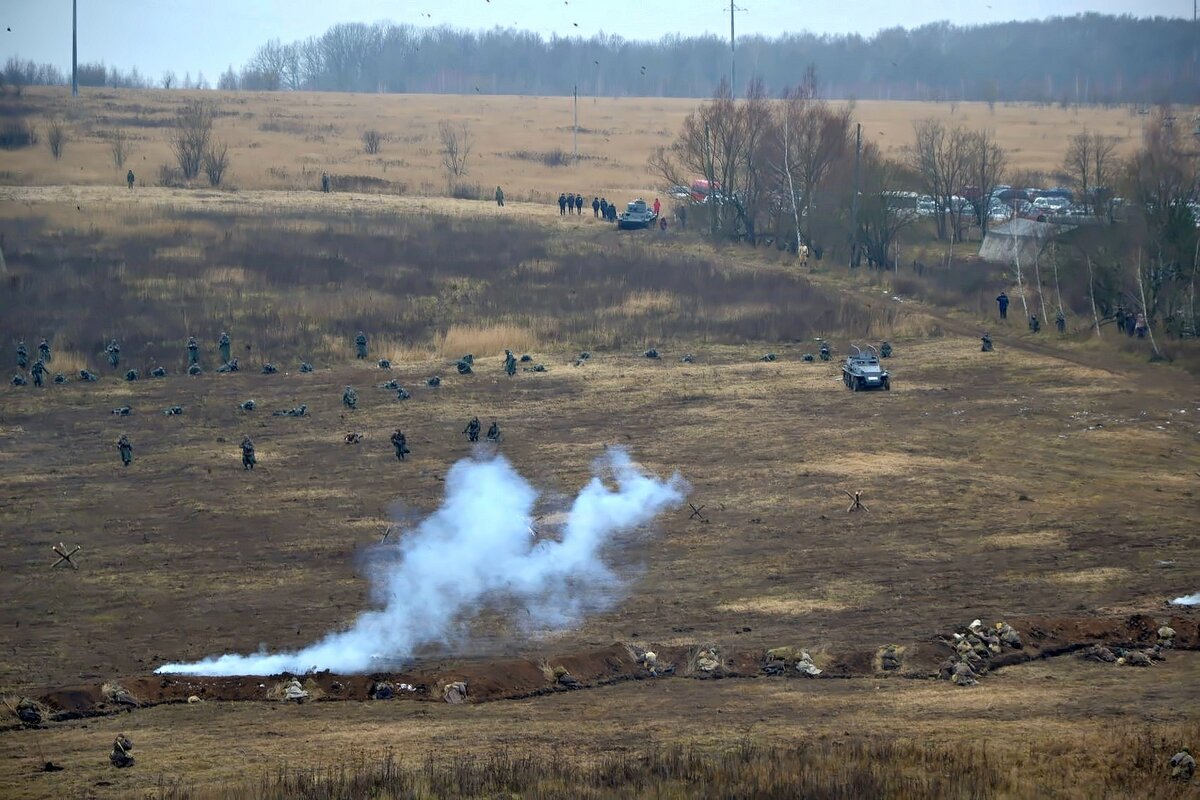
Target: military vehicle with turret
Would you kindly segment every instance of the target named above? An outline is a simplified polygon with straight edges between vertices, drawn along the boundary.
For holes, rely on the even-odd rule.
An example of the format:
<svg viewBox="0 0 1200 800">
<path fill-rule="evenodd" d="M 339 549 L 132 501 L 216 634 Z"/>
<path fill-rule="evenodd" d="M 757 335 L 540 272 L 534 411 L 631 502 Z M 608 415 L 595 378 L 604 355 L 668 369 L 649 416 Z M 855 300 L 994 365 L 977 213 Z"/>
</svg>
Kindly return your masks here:
<svg viewBox="0 0 1200 800">
<path fill-rule="evenodd" d="M 626 211 L 618 215 L 618 228 L 626 230 L 643 229 L 650 227 L 657 221 L 657 216 L 652 207 L 648 206 L 644 199 L 640 198 L 628 203 Z"/>
<path fill-rule="evenodd" d="M 878 354 L 874 347 L 869 346 L 864 350 L 855 345 L 851 345 L 851 351 L 842 366 L 843 380 L 848 389 L 852 391 L 860 391 L 872 389 L 879 389 L 890 390 L 890 374 L 881 366 Z"/>
</svg>

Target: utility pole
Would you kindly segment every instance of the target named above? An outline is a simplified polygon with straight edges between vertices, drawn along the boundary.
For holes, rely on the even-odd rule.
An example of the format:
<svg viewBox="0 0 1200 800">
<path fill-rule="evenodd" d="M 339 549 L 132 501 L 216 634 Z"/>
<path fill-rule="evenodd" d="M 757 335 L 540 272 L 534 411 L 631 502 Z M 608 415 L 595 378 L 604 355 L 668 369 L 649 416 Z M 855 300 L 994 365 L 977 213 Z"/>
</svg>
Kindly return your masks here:
<svg viewBox="0 0 1200 800">
<path fill-rule="evenodd" d="M 574 90 L 574 109 L 573 132 L 573 158 L 575 163 L 578 164 L 578 149 L 577 144 L 578 122 L 578 88 L 576 83 Z"/>
<path fill-rule="evenodd" d="M 852 199 L 852 230 L 851 267 L 857 267 L 859 262 L 858 252 L 860 247 L 858 217 L 859 217 L 860 167 L 862 140 L 861 133 L 861 123 L 857 123 L 856 128 L 856 142 L 854 168 L 854 191 Z"/>
<path fill-rule="evenodd" d="M 737 84 L 737 49 L 734 45 L 733 30 L 733 0 L 730 0 L 730 99 L 737 100 L 738 95 Z"/>
<path fill-rule="evenodd" d="M 72 97 L 78 97 L 77 64 L 77 0 L 73 0 L 72 9 Z"/>
</svg>

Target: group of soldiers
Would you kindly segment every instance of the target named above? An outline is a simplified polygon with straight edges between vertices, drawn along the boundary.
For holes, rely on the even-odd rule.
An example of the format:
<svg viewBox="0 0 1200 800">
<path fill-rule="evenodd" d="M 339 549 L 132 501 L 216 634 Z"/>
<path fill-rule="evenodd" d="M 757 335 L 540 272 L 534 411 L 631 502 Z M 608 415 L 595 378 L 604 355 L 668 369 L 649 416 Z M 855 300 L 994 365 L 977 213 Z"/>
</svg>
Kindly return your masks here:
<svg viewBox="0 0 1200 800">
<path fill-rule="evenodd" d="M 1114 313 L 1114 318 L 1119 332 L 1126 334 L 1130 337 L 1145 338 L 1148 331 L 1148 325 L 1144 314 L 1127 312 L 1124 307 L 1119 305 Z"/>
<path fill-rule="evenodd" d="M 47 366 L 52 360 L 52 352 L 47 339 L 42 338 L 37 347 L 39 356 L 31 366 L 29 362 L 30 354 L 28 348 L 23 340 L 19 342 L 16 351 L 16 360 L 18 369 L 22 371 L 28 370 L 35 386 L 39 387 L 43 386 L 45 376 L 48 371 Z M 21 386 L 26 385 L 28 381 L 20 371 L 13 376 L 11 381 L 12 385 Z M 61 375 L 56 376 L 56 382 L 64 382 Z"/>
<path fill-rule="evenodd" d="M 245 434 L 240 445 L 243 470 L 253 470 L 257 462 L 255 445 L 250 436 Z M 403 461 L 410 452 L 406 436 L 398 427 L 390 437 L 397 459 Z M 127 434 L 121 434 L 116 444 L 123 466 L 127 467 L 132 463 L 133 445 Z M 342 396 L 342 403 L 349 410 L 357 409 L 358 395 L 353 386 L 346 384 Z M 479 441 L 481 426 L 478 417 L 473 417 L 463 432 L 471 443 Z M 356 357 L 360 359 L 368 358 L 368 340 L 364 332 L 359 331 L 355 338 Z M 199 344 L 195 337 L 189 337 L 186 346 L 190 366 L 197 366 L 199 361 Z M 226 365 L 237 360 L 230 358 L 230 340 L 228 334 L 222 330 L 218 346 Z M 273 412 L 275 416 L 307 417 L 307 405 L 302 405 L 292 409 Z M 505 371 L 510 377 L 515 374 L 517 359 L 511 350 L 505 350 Z M 498 442 L 502 439 L 498 422 L 493 420 L 486 434 L 487 441 Z M 110 361 L 115 367 L 119 361 L 120 346 L 114 339 L 106 349 L 110 354 Z M 22 341 L 18 348 L 18 364 L 24 368 L 28 360 L 28 350 Z M 393 380 L 384 385 L 398 390 L 398 399 L 406 399 L 411 396 Z M 40 346 L 45 361 L 50 359 L 50 345 L 43 339 Z M 252 399 L 239 404 L 243 411 L 252 411 L 256 405 Z M 182 406 L 173 406 L 163 413 L 170 415 L 182 414 Z M 128 416 L 128 406 L 113 412 Z M 390 362 L 384 367 L 385 360 L 380 362 L 382 368 L 390 368 Z M 311 366 L 304 363 L 309 368 L 300 370 L 311 372 Z M 436 387 L 435 378 L 428 382 Z M 464 356 L 473 362 L 473 357 Z"/>
<path fill-rule="evenodd" d="M 995 298 L 998 308 L 1000 320 L 1007 320 L 1007 311 L 1010 303 L 1010 299 L 1005 292 L 1002 292 Z M 1055 316 L 1055 323 L 1056 329 L 1060 335 L 1065 334 L 1066 326 L 1066 319 L 1062 311 L 1058 310 Z M 1036 314 L 1031 314 L 1029 318 L 1028 325 L 1030 332 L 1035 333 L 1039 333 L 1041 328 L 1041 322 Z"/>
<path fill-rule="evenodd" d="M 481 424 L 478 417 L 473 417 L 461 433 L 467 436 L 469 442 L 475 443 L 479 441 L 481 428 Z M 497 421 L 493 420 L 486 434 L 487 440 L 491 442 L 499 442 L 501 438 L 500 428 Z"/>
<path fill-rule="evenodd" d="M 576 214 L 581 215 L 584 204 L 584 199 L 582 195 L 571 193 L 561 193 L 558 199 L 558 203 L 560 210 L 560 215 Z"/>
<path fill-rule="evenodd" d="M 561 193 L 558 199 L 558 203 L 560 210 L 560 215 L 582 215 L 586 200 L 583 195 L 572 193 Z M 590 204 L 595 218 L 602 219 L 606 221 L 617 221 L 617 206 L 608 202 L 606 198 L 600 197 L 594 197 Z M 502 205 L 502 193 L 498 199 L 498 203 Z"/>
</svg>

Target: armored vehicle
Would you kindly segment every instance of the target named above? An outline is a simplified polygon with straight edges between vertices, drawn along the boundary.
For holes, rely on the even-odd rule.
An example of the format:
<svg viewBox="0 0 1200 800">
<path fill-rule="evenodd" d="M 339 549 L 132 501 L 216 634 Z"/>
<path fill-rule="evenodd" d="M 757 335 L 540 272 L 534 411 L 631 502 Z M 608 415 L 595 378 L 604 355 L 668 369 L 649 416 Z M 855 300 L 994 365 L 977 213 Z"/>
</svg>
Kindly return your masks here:
<svg viewBox="0 0 1200 800">
<path fill-rule="evenodd" d="M 890 390 L 890 375 L 881 365 L 878 355 L 874 347 L 868 346 L 865 351 L 855 345 L 851 345 L 851 351 L 842 367 L 844 384 L 851 390 L 856 391 L 881 388 L 885 390 Z"/>
<path fill-rule="evenodd" d="M 638 229 L 644 229 L 654 224 L 658 218 L 652 207 L 648 206 L 645 200 L 639 198 L 627 205 L 626 211 L 618 216 L 618 228 L 627 230 Z"/>
</svg>

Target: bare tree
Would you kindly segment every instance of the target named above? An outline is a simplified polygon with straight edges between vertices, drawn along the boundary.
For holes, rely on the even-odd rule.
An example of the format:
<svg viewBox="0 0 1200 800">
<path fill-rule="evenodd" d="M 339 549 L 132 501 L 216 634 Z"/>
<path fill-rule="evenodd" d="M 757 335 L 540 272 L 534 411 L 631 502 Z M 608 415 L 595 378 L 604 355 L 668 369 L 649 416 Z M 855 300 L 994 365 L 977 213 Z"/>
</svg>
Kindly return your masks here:
<svg viewBox="0 0 1200 800">
<path fill-rule="evenodd" d="M 977 222 L 983 235 L 986 235 L 990 220 L 989 208 L 993 192 L 1003 179 L 1007 165 L 1007 153 L 995 140 L 994 133 L 983 130 L 968 135 L 968 166 L 967 179 L 973 186 L 971 199 Z"/>
<path fill-rule="evenodd" d="M 909 150 L 909 165 L 920 177 L 926 192 L 933 197 L 937 205 L 935 216 L 938 238 L 948 240 L 951 244 L 958 239 L 960 231 L 959 221 L 963 210 L 958 195 L 962 189 L 965 175 L 969 172 L 971 136 L 961 128 L 947 130 L 944 124 L 933 118 L 914 123 L 915 143 Z"/>
<path fill-rule="evenodd" d="M 62 120 L 57 117 L 53 117 L 47 123 L 46 132 L 48 145 L 52 155 L 55 160 L 60 160 L 68 140 L 68 136 Z"/>
<path fill-rule="evenodd" d="M 13 92 L 16 97 L 21 97 L 25 86 L 29 83 L 26 72 L 23 68 L 19 59 L 14 56 L 7 60 L 4 70 L 4 78 L 11 87 Z"/>
<path fill-rule="evenodd" d="M 1173 322 L 1197 317 L 1189 277 L 1195 273 L 1197 256 L 1200 252 L 1199 235 L 1191 207 L 1200 197 L 1200 159 L 1166 112 L 1162 111 L 1145 127 L 1143 145 L 1126 162 L 1123 195 L 1129 199 L 1130 234 L 1140 242 L 1138 249 L 1137 291 L 1142 298 L 1142 310 L 1149 325 L 1159 315 Z"/>
<path fill-rule="evenodd" d="M 202 159 L 202 165 L 211 187 L 218 187 L 229 165 L 228 150 L 227 144 L 215 139 L 212 144 L 205 152 Z"/>
<path fill-rule="evenodd" d="M 162 74 L 161 82 L 164 89 L 170 90 L 176 82 L 176 76 L 174 72 L 169 69 Z"/>
<path fill-rule="evenodd" d="M 185 180 L 192 180 L 199 174 L 208 146 L 215 114 L 215 107 L 210 103 L 197 100 L 192 100 L 185 103 L 177 113 L 175 124 L 169 138 L 169 144 Z"/>
<path fill-rule="evenodd" d="M 1093 314 L 1094 328 L 1097 338 L 1101 337 L 1100 325 L 1095 296 L 1095 281 L 1090 254 L 1085 254 L 1088 276 L 1089 292 L 1089 296 L 1091 307 Z"/>
<path fill-rule="evenodd" d="M 1073 187 L 1083 203 L 1087 204 L 1095 216 L 1107 216 L 1111 219 L 1112 186 L 1114 178 L 1116 140 L 1096 132 L 1090 133 L 1085 129 L 1069 140 L 1062 168 L 1070 176 Z"/>
<path fill-rule="evenodd" d="M 791 93 L 783 105 L 780 113 L 786 117 L 786 140 L 783 147 L 790 153 L 786 179 L 799 185 L 797 190 L 800 196 L 800 217 L 807 226 L 817 190 L 825 179 L 833 163 L 844 155 L 849 147 L 851 111 L 847 106 L 836 110 L 821 101 L 812 101 L 807 96 L 816 89 L 802 85 L 799 89 Z"/>
<path fill-rule="evenodd" d="M 273 39 L 261 46 L 252 59 L 248 69 L 256 73 L 258 78 L 256 89 L 271 91 L 277 91 L 283 86 L 288 68 L 289 52 L 277 39 Z"/>
<path fill-rule="evenodd" d="M 123 128 L 116 128 L 109 133 L 109 139 L 110 151 L 114 165 L 119 170 L 123 168 L 128 157 L 132 149 L 132 146 L 126 132 Z"/>
<path fill-rule="evenodd" d="M 442 166 L 446 170 L 448 181 L 452 182 L 467 175 L 468 171 L 467 162 L 471 152 L 473 143 L 473 137 L 468 123 L 464 121 L 458 129 L 444 120 L 439 123 L 439 138 L 442 148 Z"/>
<path fill-rule="evenodd" d="M 373 155 L 378 153 L 384 136 L 376 129 L 370 129 L 363 132 L 362 139 L 364 145 L 364 149 L 367 154 Z"/>
<path fill-rule="evenodd" d="M 895 267 L 894 245 L 901 231 L 916 221 L 916 214 L 910 209 L 902 208 L 895 202 L 902 185 L 902 167 L 882 157 L 874 143 L 869 143 L 863 148 L 860 169 L 862 194 L 855 240 L 868 256 L 868 260 L 882 270 Z"/>
<path fill-rule="evenodd" d="M 703 206 L 708 212 L 710 235 L 720 231 L 729 236 L 736 236 L 742 214 L 735 203 L 734 190 L 745 181 L 740 172 L 756 162 L 747 156 L 746 121 L 738 103 L 733 102 L 727 81 L 722 81 L 713 97 L 685 119 L 680 135 L 669 148 L 658 148 L 648 161 L 650 171 L 672 185 L 690 183 L 690 175 L 703 175 L 708 183 L 709 191 Z"/>
</svg>

